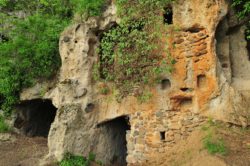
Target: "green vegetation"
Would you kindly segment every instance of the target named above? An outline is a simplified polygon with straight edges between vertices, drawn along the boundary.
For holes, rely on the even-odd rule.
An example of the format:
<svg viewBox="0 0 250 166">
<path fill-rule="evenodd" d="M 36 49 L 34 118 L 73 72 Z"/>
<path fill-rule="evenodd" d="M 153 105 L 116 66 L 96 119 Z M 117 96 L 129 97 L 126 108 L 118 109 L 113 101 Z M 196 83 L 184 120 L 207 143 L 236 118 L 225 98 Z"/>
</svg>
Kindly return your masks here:
<svg viewBox="0 0 250 166">
<path fill-rule="evenodd" d="M 238 18 L 241 19 L 241 20 L 246 18 L 249 17 L 250 13 L 250 0 L 233 0 L 233 7 L 236 9 Z M 248 19 L 248 22 L 246 24 L 248 28 L 247 27 L 246 34 L 246 39 L 249 40 L 250 40 L 250 22 Z"/>
<path fill-rule="evenodd" d="M 208 122 L 201 128 L 205 133 L 206 131 L 206 135 L 203 139 L 203 145 L 206 150 L 211 154 L 217 154 L 226 155 L 228 150 L 225 145 L 225 143 L 223 139 L 219 135 L 217 130 L 222 127 L 220 123 L 217 123 L 210 118 L 209 118 Z"/>
<path fill-rule="evenodd" d="M 153 94 L 149 91 L 144 91 L 142 94 L 137 97 L 137 98 L 140 103 L 144 103 L 150 100 L 153 96 Z"/>
<path fill-rule="evenodd" d="M 100 89 L 100 93 L 104 95 L 107 95 L 109 92 L 109 88 L 107 87 L 103 87 Z"/>
<path fill-rule="evenodd" d="M 4 133 L 9 131 L 10 129 L 10 127 L 5 123 L 4 119 L 0 114 L 0 133 Z"/>
<path fill-rule="evenodd" d="M 242 19 L 248 16 L 249 16 L 250 12 L 250 0 L 233 0 L 233 6 L 237 8 L 236 9 L 238 13 L 239 14 L 237 14 L 240 19 Z"/>
<path fill-rule="evenodd" d="M 67 26 L 74 15 L 96 16 L 101 14 L 102 7 L 105 5 L 103 0 L 98 0 L 94 1 L 90 0 L 39 0 L 40 1 L 26 0 L 13 1 L 7 0 L 0 0 L 0 8 L 1 12 L 0 17 L 0 79 L 0 103 L 1 107 L 4 111 L 5 115 L 10 115 L 12 110 L 12 106 L 18 102 L 20 90 L 31 86 L 38 81 L 51 78 L 57 71 L 60 66 L 60 61 L 58 45 L 60 34 L 66 26 Z"/>
<path fill-rule="evenodd" d="M 88 158 L 86 158 L 82 156 L 75 156 L 71 154 L 67 153 L 69 154 L 66 154 L 64 158 L 59 164 L 59 166 L 88 166 L 93 162 L 97 163 L 98 165 L 102 165 L 102 163 L 100 161 L 98 162 L 95 161 L 95 155 L 92 153 L 89 154 Z"/>
<path fill-rule="evenodd" d="M 218 138 L 214 138 L 212 134 L 213 133 L 209 133 L 203 140 L 203 144 L 205 149 L 207 149 L 207 151 L 211 154 L 220 154 L 225 155 L 227 150 L 226 149 L 225 144 L 223 140 L 224 139 Z"/>
<path fill-rule="evenodd" d="M 59 35 L 67 23 L 55 18 L 51 17 L 47 17 L 40 14 L 35 14 L 21 21 L 16 21 L 15 27 L 10 33 L 8 37 L 11 38 L 7 41 L 0 44 L 0 56 L 1 60 L 0 65 L 0 93 L 4 98 L 4 103 L 2 108 L 9 113 L 10 111 L 9 105 L 10 106 L 15 103 L 18 99 L 17 95 L 21 88 L 27 87 L 33 85 L 37 79 L 42 78 L 48 78 L 53 75 L 60 65 L 60 62 L 58 48 L 58 41 Z"/>
<path fill-rule="evenodd" d="M 154 84 L 155 82 L 162 73 L 169 73 L 171 70 L 171 59 L 168 51 L 168 47 L 164 44 L 163 40 L 167 38 L 167 33 L 168 25 L 164 24 L 163 12 L 167 12 L 164 10 L 173 0 L 115 0 L 118 7 L 118 14 L 121 19 L 120 25 L 115 25 L 103 35 L 99 52 L 100 56 L 99 61 L 94 70 L 94 78 L 100 80 L 107 82 L 113 82 L 122 97 L 131 94 L 136 86 L 142 88 L 148 85 Z M 140 96 L 144 94 L 136 94 Z"/>
<path fill-rule="evenodd" d="M 95 1 L 91 0 L 74 0 L 70 1 L 73 3 L 74 8 L 74 12 L 86 18 L 90 16 L 97 16 L 101 15 L 102 11 L 102 10 L 105 6 L 106 2 L 106 0 L 93 0 Z"/>
</svg>

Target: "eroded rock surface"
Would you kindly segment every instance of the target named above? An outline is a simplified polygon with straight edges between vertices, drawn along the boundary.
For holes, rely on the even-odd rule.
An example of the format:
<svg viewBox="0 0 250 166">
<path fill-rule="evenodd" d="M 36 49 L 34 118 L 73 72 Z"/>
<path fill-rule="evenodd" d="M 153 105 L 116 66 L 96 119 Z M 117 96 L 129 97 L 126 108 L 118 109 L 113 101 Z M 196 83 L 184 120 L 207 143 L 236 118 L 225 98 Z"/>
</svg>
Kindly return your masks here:
<svg viewBox="0 0 250 166">
<path fill-rule="evenodd" d="M 61 160 L 66 152 L 85 155 L 91 152 L 96 154 L 97 158 L 106 164 L 131 165 L 140 165 L 153 158 L 159 153 L 164 153 L 179 141 L 187 138 L 192 131 L 204 123 L 207 116 L 223 121 L 245 126 L 249 125 L 249 109 L 250 87 L 249 83 L 250 75 L 248 70 L 250 65 L 248 58 L 247 43 L 244 38 L 244 25 L 231 32 L 229 28 L 236 25 L 231 23 L 234 18 L 230 15 L 228 2 L 224 0 L 178 0 L 173 6 L 173 24 L 169 27 L 178 27 L 179 31 L 173 31 L 169 38 L 164 41 L 171 43 L 170 52 L 176 62 L 173 73 L 163 76 L 161 83 L 151 89 L 153 96 L 151 100 L 146 103 L 138 103 L 136 98 L 132 96 L 125 97 L 121 102 L 117 102 L 113 93 L 105 94 L 99 94 L 99 88 L 103 84 L 92 80 L 92 70 L 98 56 L 95 52 L 99 45 L 101 33 L 108 30 L 114 23 L 119 22 L 116 16 L 116 9 L 114 5 L 110 5 L 101 17 L 91 18 L 83 23 L 71 26 L 62 33 L 60 40 L 60 52 L 62 63 L 57 83 L 51 88 L 47 88 L 43 98 L 51 99 L 53 103 L 58 109 L 48 137 L 49 153 L 47 158 Z M 31 89 L 24 90 L 21 100 L 29 100 L 37 97 L 39 93 Z M 35 87 L 38 91 L 44 89 Z M 36 95 L 30 95 L 29 91 Z"/>
</svg>

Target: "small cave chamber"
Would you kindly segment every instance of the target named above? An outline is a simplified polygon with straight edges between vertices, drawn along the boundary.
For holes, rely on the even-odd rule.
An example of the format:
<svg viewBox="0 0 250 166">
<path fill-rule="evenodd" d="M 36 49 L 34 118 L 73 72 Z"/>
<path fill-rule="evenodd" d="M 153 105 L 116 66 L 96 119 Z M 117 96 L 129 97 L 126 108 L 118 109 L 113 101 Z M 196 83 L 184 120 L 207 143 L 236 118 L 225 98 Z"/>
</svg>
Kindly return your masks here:
<svg viewBox="0 0 250 166">
<path fill-rule="evenodd" d="M 108 162 L 110 165 L 125 166 L 127 165 L 126 161 L 127 153 L 127 145 L 126 134 L 128 130 L 130 130 L 129 116 L 122 116 L 117 118 L 116 118 L 107 122 L 105 122 L 100 125 L 99 126 L 104 129 L 105 129 L 105 133 L 106 133 L 104 137 L 106 143 L 105 144 L 105 148 L 108 149 L 109 149 L 106 154 L 108 156 L 109 160 Z"/>
<path fill-rule="evenodd" d="M 14 122 L 14 127 L 20 130 L 24 135 L 32 137 L 38 136 L 47 137 L 50 129 L 50 127 L 55 118 L 56 114 L 57 108 L 53 105 L 51 100 L 35 99 L 33 100 L 23 101 L 22 103 L 17 106 L 16 107 L 16 118 Z"/>
<path fill-rule="evenodd" d="M 164 8 L 163 18 L 163 22 L 166 24 L 173 24 L 173 10 L 171 6 L 168 6 Z"/>
<path fill-rule="evenodd" d="M 169 79 L 164 79 L 162 80 L 161 81 L 161 88 L 162 90 L 166 90 L 170 88 L 171 88 L 171 83 Z"/>
</svg>

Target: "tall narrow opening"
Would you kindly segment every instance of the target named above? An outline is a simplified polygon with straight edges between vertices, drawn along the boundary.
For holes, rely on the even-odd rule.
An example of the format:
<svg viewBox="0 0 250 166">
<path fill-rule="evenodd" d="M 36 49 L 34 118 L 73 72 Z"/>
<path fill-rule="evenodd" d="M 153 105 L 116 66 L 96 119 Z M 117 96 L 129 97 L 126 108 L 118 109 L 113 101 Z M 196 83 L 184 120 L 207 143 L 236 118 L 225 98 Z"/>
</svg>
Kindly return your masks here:
<svg viewBox="0 0 250 166">
<path fill-rule="evenodd" d="M 57 108 L 53 106 L 52 102 L 51 100 L 47 100 L 35 99 L 36 100 L 31 100 L 23 102 L 19 105 L 17 107 L 17 115 L 16 119 L 14 123 L 14 127 L 20 129 L 23 134 L 33 137 L 34 136 L 40 136 L 47 137 L 50 129 L 51 124 L 54 120 L 56 113 Z"/>
<path fill-rule="evenodd" d="M 197 77 L 197 87 L 201 89 L 202 89 L 206 88 L 207 84 L 207 80 L 205 75 L 203 74 L 199 75 Z"/>
<path fill-rule="evenodd" d="M 165 7 L 164 10 L 163 16 L 163 20 L 165 24 L 173 24 L 173 11 L 171 6 L 167 6 L 169 7 Z"/>
<path fill-rule="evenodd" d="M 245 32 L 245 36 L 247 44 L 246 49 L 247 47 L 248 59 L 250 62 L 250 39 L 248 38 L 250 35 L 250 30 L 249 32 L 250 26 L 247 26 L 247 30 Z"/>
<path fill-rule="evenodd" d="M 165 139 L 165 133 L 167 132 L 163 131 L 161 132 L 160 133 L 160 137 L 161 141 L 165 141 L 166 137 Z"/>
<path fill-rule="evenodd" d="M 129 118 L 127 116 L 123 116 L 104 123 L 100 126 L 106 129 L 106 142 L 105 147 L 110 150 L 107 152 L 109 155 L 109 161 L 110 165 L 114 165 L 125 166 L 127 165 L 126 161 L 127 151 L 127 147 L 126 134 L 127 130 L 130 130 Z"/>
</svg>

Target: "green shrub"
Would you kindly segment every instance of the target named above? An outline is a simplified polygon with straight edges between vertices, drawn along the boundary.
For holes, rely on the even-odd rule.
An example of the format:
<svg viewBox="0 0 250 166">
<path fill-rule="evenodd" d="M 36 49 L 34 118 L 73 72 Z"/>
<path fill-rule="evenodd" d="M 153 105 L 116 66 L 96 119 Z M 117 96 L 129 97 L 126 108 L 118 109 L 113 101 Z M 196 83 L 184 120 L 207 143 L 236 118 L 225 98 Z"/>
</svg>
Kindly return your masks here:
<svg viewBox="0 0 250 166">
<path fill-rule="evenodd" d="M 59 163 L 59 166 L 87 166 L 87 160 L 82 156 L 74 156 L 70 154 L 66 154 L 68 155 L 65 155 L 64 159 Z"/>
<path fill-rule="evenodd" d="M 81 15 L 85 15 L 85 17 L 93 16 L 97 16 L 101 15 L 102 11 L 102 10 L 105 5 L 106 0 L 73 0 L 71 1 L 74 7 L 74 12 L 77 13 Z"/>
<path fill-rule="evenodd" d="M 142 94 L 138 95 L 138 97 L 137 98 L 140 103 L 144 103 L 150 100 L 153 96 L 153 94 L 152 93 L 148 91 L 144 91 Z"/>
<path fill-rule="evenodd" d="M 51 78 L 57 71 L 60 66 L 60 61 L 58 43 L 60 34 L 66 26 L 70 23 L 70 19 L 77 13 L 82 14 L 84 13 L 88 16 L 96 16 L 101 14 L 101 11 L 104 4 L 105 0 L 98 0 L 94 1 L 90 0 L 41 0 L 37 1 L 31 0 L 20 0 L 16 1 L 0 0 L 0 11 L 1 9 L 0 18 L 0 67 L 0 104 L 6 115 L 11 115 L 12 106 L 18 102 L 20 90 L 24 88 L 32 86 L 38 81 Z M 24 13 L 25 17 L 17 17 L 14 13 L 20 11 Z M 6 37 L 6 39 L 2 40 L 2 36 Z M 13 12 L 13 14 L 8 13 Z"/>
<path fill-rule="evenodd" d="M 242 20 L 243 19 L 248 18 L 250 14 L 250 0 L 233 0 L 233 4 L 232 5 L 236 10 L 238 18 Z M 246 33 L 246 39 L 249 40 L 250 40 L 250 22 L 249 20 L 246 24 L 247 28 Z"/>
<path fill-rule="evenodd" d="M 79 156 L 73 155 L 69 153 L 67 153 L 64 158 L 59 164 L 59 166 L 90 166 L 91 162 L 95 162 L 95 154 L 91 153 L 89 153 L 88 158 L 82 157 L 84 156 Z M 95 163 L 99 164 L 97 165 L 102 165 L 102 162 L 99 161 Z"/>
<path fill-rule="evenodd" d="M 107 95 L 109 92 L 110 91 L 108 87 L 103 87 L 100 89 L 100 93 L 104 95 Z"/>
<path fill-rule="evenodd" d="M 218 154 L 225 155 L 227 151 L 224 141 L 221 139 L 217 139 L 213 138 L 211 133 L 207 135 L 203 140 L 203 144 L 205 149 L 207 149 L 207 151 L 211 154 Z"/>
<path fill-rule="evenodd" d="M 0 133 L 4 133 L 10 131 L 10 127 L 5 123 L 4 119 L 0 114 Z"/>
<path fill-rule="evenodd" d="M 60 33 L 64 28 L 67 24 L 67 21 L 64 21 L 52 16 L 48 17 L 40 14 L 36 14 L 28 17 L 26 19 L 17 21 L 13 30 L 9 34 L 9 40 L 5 42 L 0 43 L 0 60 L 1 58 L 0 67 L 0 96 L 4 97 L 4 102 L 2 107 L 6 114 L 10 113 L 11 106 L 18 101 L 18 94 L 21 89 L 33 85 L 37 80 L 41 79 L 46 79 L 55 74 L 60 65 L 60 60 L 58 46 L 58 40 Z"/>
<path fill-rule="evenodd" d="M 250 10 L 250 0 L 233 0 L 233 4 L 232 5 L 236 8 L 238 17 L 241 19 L 245 18 L 245 17 L 249 16 Z"/>
</svg>

